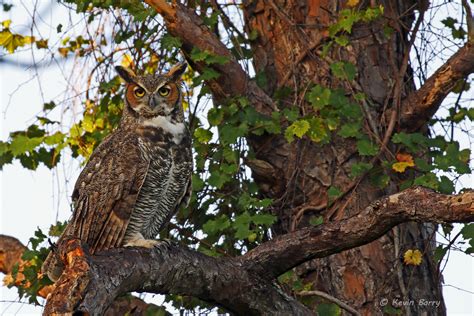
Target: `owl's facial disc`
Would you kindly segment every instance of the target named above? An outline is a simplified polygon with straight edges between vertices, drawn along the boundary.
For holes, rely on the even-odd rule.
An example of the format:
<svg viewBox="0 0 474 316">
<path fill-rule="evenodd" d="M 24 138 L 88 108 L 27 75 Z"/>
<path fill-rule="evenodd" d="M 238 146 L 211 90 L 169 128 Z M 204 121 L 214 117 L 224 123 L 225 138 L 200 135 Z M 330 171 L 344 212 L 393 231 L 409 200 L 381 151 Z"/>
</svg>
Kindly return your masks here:
<svg viewBox="0 0 474 316">
<path fill-rule="evenodd" d="M 149 107 L 157 114 L 166 116 L 170 115 L 174 108 L 179 97 L 179 91 L 177 85 L 173 83 L 165 83 L 155 90 L 153 94 L 150 96 L 149 103 Z"/>
</svg>

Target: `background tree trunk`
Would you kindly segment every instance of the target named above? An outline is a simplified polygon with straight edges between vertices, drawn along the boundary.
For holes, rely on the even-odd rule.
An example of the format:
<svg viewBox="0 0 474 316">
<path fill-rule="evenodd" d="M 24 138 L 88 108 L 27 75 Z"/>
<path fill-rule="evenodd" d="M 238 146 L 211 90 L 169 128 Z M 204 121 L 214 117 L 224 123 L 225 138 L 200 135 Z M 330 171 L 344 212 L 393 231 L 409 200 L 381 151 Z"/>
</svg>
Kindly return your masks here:
<svg viewBox="0 0 474 316">
<path fill-rule="evenodd" d="M 258 36 L 252 43 L 256 73 L 265 73 L 264 90 L 271 96 L 283 86 L 291 87 L 293 93 L 280 103 L 280 109 L 287 107 L 298 107 L 301 114 L 311 113 L 312 109 L 304 97 L 310 84 L 315 83 L 332 88 L 343 87 L 348 91 L 363 92 L 367 97 L 366 122 L 365 130 L 370 131 L 375 139 L 382 140 L 390 122 L 384 118 L 387 109 L 397 109 L 396 84 L 397 77 L 402 80 L 399 90 L 402 99 L 415 88 L 410 68 L 403 72 L 404 57 L 409 49 L 409 32 L 420 9 L 417 1 L 379 1 L 384 7 L 384 17 L 369 24 L 361 23 L 355 24 L 350 35 L 350 45 L 345 48 L 338 47 L 331 50 L 328 58 L 321 57 L 320 51 L 328 35 L 328 26 L 336 22 L 338 12 L 347 7 L 345 1 L 271 1 L 246 1 L 244 8 L 247 32 L 257 31 Z M 433 260 L 429 259 L 433 251 L 436 226 L 429 224 L 408 223 L 395 228 L 388 234 L 370 244 L 322 259 L 313 260 L 299 267 L 296 271 L 308 282 L 313 282 L 313 289 L 322 290 L 348 303 L 366 315 L 382 314 L 381 299 L 387 299 L 388 303 L 414 301 L 405 309 L 406 314 L 420 315 L 424 313 L 441 315 L 445 313 L 440 284 L 439 272 Z M 253 168 L 253 174 L 265 196 L 274 199 L 279 221 L 274 228 L 275 234 L 284 234 L 296 228 L 309 225 L 309 217 L 322 214 L 325 222 L 345 218 L 356 213 L 381 196 L 399 191 L 400 178 L 392 174 L 389 185 L 383 190 L 377 189 L 365 178 L 354 186 L 354 179 L 350 177 L 351 165 L 362 160 L 352 139 L 338 139 L 325 146 L 303 139 L 298 139 L 289 145 L 283 136 L 265 135 L 252 138 L 250 142 L 257 158 L 271 165 L 259 172 L 257 168 Z M 352 86 L 335 78 L 330 71 L 330 62 L 344 60 L 354 63 L 359 71 L 355 82 Z M 425 260 L 418 268 L 402 264 L 404 250 L 419 248 Z M 332 186 L 348 193 L 335 204 L 339 207 L 325 207 L 328 202 L 328 189 Z M 441 307 L 428 307 L 417 304 L 420 299 L 441 302 Z M 389 38 L 383 33 L 386 25 L 395 30 Z M 367 1 L 361 1 L 360 5 L 368 5 Z M 267 176 L 270 169 L 272 177 Z M 387 148 L 394 149 L 389 143 Z"/>
</svg>

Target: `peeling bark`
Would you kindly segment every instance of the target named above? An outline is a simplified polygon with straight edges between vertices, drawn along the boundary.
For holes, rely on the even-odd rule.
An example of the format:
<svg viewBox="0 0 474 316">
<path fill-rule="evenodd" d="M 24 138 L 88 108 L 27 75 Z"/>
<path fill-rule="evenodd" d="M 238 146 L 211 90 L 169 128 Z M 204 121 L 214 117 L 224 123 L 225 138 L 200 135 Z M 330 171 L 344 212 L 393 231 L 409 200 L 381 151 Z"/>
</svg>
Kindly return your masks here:
<svg viewBox="0 0 474 316">
<path fill-rule="evenodd" d="M 11 273 L 14 266 L 21 263 L 21 257 L 23 253 L 27 248 L 17 239 L 13 237 L 0 234 L 0 272 L 1 272 L 7 275 Z M 146 312 L 150 307 L 157 307 L 156 305 L 147 303 L 136 297 L 129 296 L 125 297 L 120 297 L 114 300 L 109 308 L 105 312 L 106 316 L 124 315 L 127 314 L 132 316 L 147 315 Z M 47 286 L 38 290 L 38 296 L 45 298 L 53 291 L 54 286 Z M 63 301 L 67 301 L 67 298 L 62 297 Z"/>
<path fill-rule="evenodd" d="M 20 262 L 22 254 L 26 248 L 19 240 L 13 237 L 8 236 L 0 234 L 0 272 L 7 274 L 11 273 L 14 265 Z"/>
<path fill-rule="evenodd" d="M 467 78 L 468 75 L 474 73 L 474 44 L 468 42 L 458 51 L 442 66 L 429 78 L 425 82 L 422 87 L 408 96 L 403 102 L 402 106 L 401 125 L 404 130 L 415 131 L 425 124 L 435 114 L 442 102 L 460 80 Z"/>
</svg>

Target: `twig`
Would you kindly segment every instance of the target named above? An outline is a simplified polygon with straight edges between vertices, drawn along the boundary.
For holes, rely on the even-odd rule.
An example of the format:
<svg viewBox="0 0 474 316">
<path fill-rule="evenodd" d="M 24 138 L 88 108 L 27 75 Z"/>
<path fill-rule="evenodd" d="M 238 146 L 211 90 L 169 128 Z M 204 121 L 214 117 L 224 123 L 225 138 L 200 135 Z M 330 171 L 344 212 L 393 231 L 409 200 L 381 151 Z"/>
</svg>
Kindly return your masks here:
<svg viewBox="0 0 474 316">
<path fill-rule="evenodd" d="M 311 291 L 306 291 L 298 292 L 297 295 L 302 296 L 318 296 L 323 298 L 331 302 L 336 304 L 343 309 L 347 311 L 353 315 L 362 315 L 346 303 L 337 298 L 334 297 L 324 292 L 317 290 L 313 290 Z"/>
<path fill-rule="evenodd" d="M 471 10 L 470 6 L 467 1 L 468 0 L 462 0 L 462 4 L 464 8 L 466 11 L 466 20 L 468 31 L 468 40 L 470 43 L 474 43 L 474 17 Z"/>
</svg>

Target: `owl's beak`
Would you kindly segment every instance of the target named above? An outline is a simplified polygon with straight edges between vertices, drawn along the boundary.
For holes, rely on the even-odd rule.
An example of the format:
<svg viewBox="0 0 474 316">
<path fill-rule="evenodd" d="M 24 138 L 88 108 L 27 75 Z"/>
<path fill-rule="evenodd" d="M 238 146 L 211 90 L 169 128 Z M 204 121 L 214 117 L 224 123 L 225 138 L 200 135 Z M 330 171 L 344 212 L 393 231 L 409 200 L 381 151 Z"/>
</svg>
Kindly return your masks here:
<svg viewBox="0 0 474 316">
<path fill-rule="evenodd" d="M 155 94 L 153 94 L 152 98 L 151 96 L 149 103 L 150 101 L 150 107 L 154 109 L 161 103 L 161 97 L 159 95 Z"/>
</svg>

